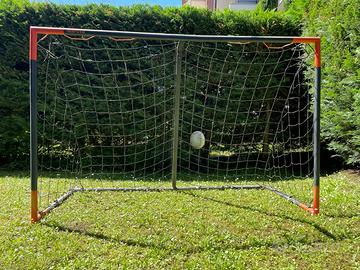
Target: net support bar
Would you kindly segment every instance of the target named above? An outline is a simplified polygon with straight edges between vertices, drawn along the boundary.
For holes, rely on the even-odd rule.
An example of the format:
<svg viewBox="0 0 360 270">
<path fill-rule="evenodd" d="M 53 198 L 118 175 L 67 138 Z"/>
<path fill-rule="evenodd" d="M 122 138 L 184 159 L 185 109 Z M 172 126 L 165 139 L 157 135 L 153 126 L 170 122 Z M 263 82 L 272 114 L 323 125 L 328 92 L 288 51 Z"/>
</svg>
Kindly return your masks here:
<svg viewBox="0 0 360 270">
<path fill-rule="evenodd" d="M 77 191 L 73 189 L 64 194 L 53 202 L 51 205 L 44 210 L 40 212 L 39 217 L 40 218 L 41 218 L 48 214 L 54 209 L 61 205 L 64 202 L 76 192 Z"/>
<path fill-rule="evenodd" d="M 182 57 L 183 43 L 179 42 L 176 49 L 176 69 L 175 74 L 176 78 L 175 79 L 174 111 L 173 124 L 173 138 L 172 161 L 172 187 L 176 190 L 177 170 L 178 149 L 179 141 L 179 126 L 180 104 L 180 97 L 181 75 L 182 72 L 181 67 L 181 61 Z"/>
<path fill-rule="evenodd" d="M 311 213 L 313 212 L 313 208 L 309 207 L 297 200 L 293 197 L 276 189 L 269 186 L 263 186 L 263 189 L 269 190 L 269 191 L 273 192 L 278 195 L 289 201 L 295 205 Z"/>
</svg>

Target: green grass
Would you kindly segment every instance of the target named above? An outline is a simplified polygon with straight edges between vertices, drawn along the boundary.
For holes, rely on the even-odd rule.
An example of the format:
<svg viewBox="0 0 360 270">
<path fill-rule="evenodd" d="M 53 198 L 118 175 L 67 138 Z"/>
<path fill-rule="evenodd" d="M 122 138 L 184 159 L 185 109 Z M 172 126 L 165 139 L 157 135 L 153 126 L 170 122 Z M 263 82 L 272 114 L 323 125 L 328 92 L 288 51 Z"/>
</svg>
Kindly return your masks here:
<svg viewBox="0 0 360 270">
<path fill-rule="evenodd" d="M 0 269 L 360 269 L 360 176 L 347 172 L 342 172 L 322 178 L 321 216 L 312 216 L 269 191 L 260 190 L 194 191 L 190 192 L 120 193 L 111 192 L 97 193 L 77 193 L 38 224 L 33 225 L 29 224 L 29 177 L 14 174 L 0 173 Z"/>
</svg>

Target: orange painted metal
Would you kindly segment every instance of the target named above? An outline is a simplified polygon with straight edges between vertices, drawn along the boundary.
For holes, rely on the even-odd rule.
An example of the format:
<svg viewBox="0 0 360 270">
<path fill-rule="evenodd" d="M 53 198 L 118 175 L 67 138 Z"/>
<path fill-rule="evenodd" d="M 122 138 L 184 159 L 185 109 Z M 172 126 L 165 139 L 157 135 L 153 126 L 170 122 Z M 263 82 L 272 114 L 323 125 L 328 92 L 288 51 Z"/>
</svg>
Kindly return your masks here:
<svg viewBox="0 0 360 270">
<path fill-rule="evenodd" d="M 33 32 L 37 34 L 52 35 L 64 35 L 64 30 L 63 28 L 39 27 L 31 27 L 30 30 L 30 32 Z"/>
<path fill-rule="evenodd" d="M 321 66 L 321 52 L 320 39 L 318 39 L 315 43 L 315 67 L 316 67 L 320 68 Z"/>
<path fill-rule="evenodd" d="M 64 35 L 64 29 L 59 29 L 40 27 L 30 27 L 30 43 L 29 56 L 30 60 L 37 60 L 37 47 L 38 39 L 37 41 L 38 35 L 38 34 L 51 35 Z"/>
<path fill-rule="evenodd" d="M 314 186 L 313 189 L 313 197 L 314 195 L 313 201 L 313 205 L 312 209 L 311 214 L 315 215 L 319 214 L 320 198 L 320 190 L 319 186 Z"/>
<path fill-rule="evenodd" d="M 293 39 L 293 43 L 306 43 L 304 44 L 315 43 L 320 42 L 320 38 L 318 37 L 294 37 Z"/>
<path fill-rule="evenodd" d="M 299 207 L 309 212 L 313 215 L 318 215 L 319 213 L 319 204 L 320 194 L 320 190 L 318 186 L 314 186 L 313 189 L 313 197 L 314 195 L 313 202 L 313 207 L 309 207 L 304 204 L 299 204 Z"/>
<path fill-rule="evenodd" d="M 31 28 L 30 31 L 30 37 L 29 52 L 29 56 L 30 60 L 37 60 L 37 32 L 32 29 L 34 28 Z"/>
<path fill-rule="evenodd" d="M 314 63 L 315 67 L 321 67 L 321 58 L 320 43 L 321 41 L 319 37 L 296 37 L 294 38 L 293 39 L 293 43 L 300 43 L 309 44 L 311 43 L 315 45 L 315 56 Z"/>
<path fill-rule="evenodd" d="M 32 223 L 36 223 L 40 218 L 40 216 L 38 212 L 38 191 L 31 191 L 31 221 Z"/>
<path fill-rule="evenodd" d="M 299 203 L 299 207 L 305 210 L 306 211 L 311 212 L 312 210 L 312 208 L 310 208 L 306 205 L 301 203 L 300 205 Z"/>
</svg>

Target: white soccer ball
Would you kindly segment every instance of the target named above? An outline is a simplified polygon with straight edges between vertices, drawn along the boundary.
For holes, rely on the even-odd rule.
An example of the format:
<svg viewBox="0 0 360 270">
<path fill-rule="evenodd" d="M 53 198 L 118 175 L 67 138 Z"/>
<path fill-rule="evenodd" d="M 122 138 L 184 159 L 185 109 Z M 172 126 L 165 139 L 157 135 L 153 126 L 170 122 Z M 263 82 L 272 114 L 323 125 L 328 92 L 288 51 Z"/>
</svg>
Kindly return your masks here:
<svg viewBox="0 0 360 270">
<path fill-rule="evenodd" d="M 190 145 L 195 149 L 201 149 L 205 144 L 205 138 L 204 134 L 200 131 L 196 131 L 192 133 L 190 137 Z"/>
</svg>

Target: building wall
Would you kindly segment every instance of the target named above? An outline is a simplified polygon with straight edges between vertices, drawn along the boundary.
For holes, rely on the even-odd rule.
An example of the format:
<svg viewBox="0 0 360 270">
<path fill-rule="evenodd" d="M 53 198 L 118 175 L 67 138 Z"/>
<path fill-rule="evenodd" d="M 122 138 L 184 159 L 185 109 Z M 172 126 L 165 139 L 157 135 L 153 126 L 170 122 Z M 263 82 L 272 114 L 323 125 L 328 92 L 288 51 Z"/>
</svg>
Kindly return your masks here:
<svg viewBox="0 0 360 270">
<path fill-rule="evenodd" d="M 227 9 L 228 8 L 234 10 L 250 10 L 255 9 L 258 1 L 256 0 L 182 0 L 183 5 L 188 5 L 201 8 L 207 8 L 213 10 L 216 4 L 216 9 L 221 10 Z M 283 2 L 280 0 L 279 3 Z"/>
<path fill-rule="evenodd" d="M 188 0 L 187 3 L 188 5 L 201 8 L 205 8 L 209 7 L 207 5 L 207 0 Z"/>
<path fill-rule="evenodd" d="M 195 7 L 203 8 L 207 8 L 213 10 L 213 0 L 182 0 L 182 4 L 185 5 L 189 5 Z"/>
<path fill-rule="evenodd" d="M 235 0 L 231 0 L 227 7 L 228 8 L 230 8 L 232 10 L 251 10 L 255 9 L 257 5 L 257 1 L 249 1 Z M 226 1 L 228 0 L 224 0 Z"/>
<path fill-rule="evenodd" d="M 217 9 L 222 10 L 226 9 L 224 8 L 229 8 L 229 4 L 235 0 L 217 0 Z"/>
</svg>

